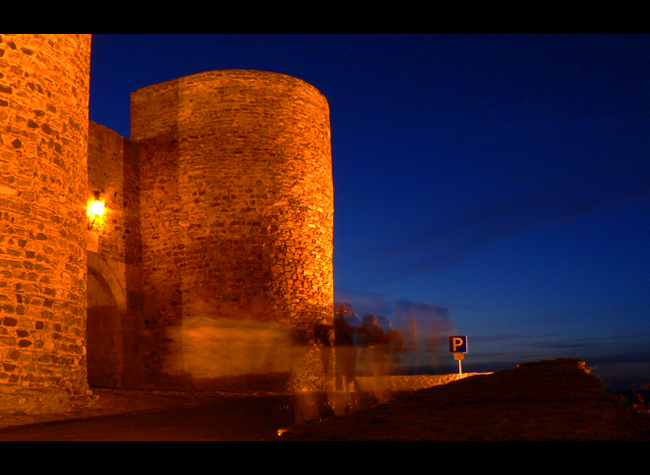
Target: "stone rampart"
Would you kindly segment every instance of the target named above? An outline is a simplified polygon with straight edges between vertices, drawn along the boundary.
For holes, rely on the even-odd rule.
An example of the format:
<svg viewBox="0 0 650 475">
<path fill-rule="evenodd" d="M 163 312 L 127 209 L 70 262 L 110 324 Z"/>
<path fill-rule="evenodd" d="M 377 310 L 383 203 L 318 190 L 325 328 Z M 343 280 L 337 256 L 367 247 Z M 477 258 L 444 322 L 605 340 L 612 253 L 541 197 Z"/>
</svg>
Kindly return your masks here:
<svg viewBox="0 0 650 475">
<path fill-rule="evenodd" d="M 331 320 L 333 312 L 333 192 L 328 101 L 312 85 L 282 74 L 238 70 L 202 73 L 138 90 L 132 96 L 132 139 L 147 151 L 141 163 L 141 183 L 143 266 L 146 323 L 150 336 L 148 367 L 157 366 L 165 373 L 165 358 L 183 359 L 183 343 L 173 348 L 166 342 L 170 328 L 179 329 L 204 317 L 214 320 L 251 320 L 288 323 L 296 327 L 302 355 L 296 360 L 314 366 L 319 358 L 314 339 L 314 328 Z M 315 375 L 313 367 L 303 372 L 297 385 L 307 388 L 322 382 L 322 375 Z M 177 369 L 193 372 L 184 362 Z"/>
<path fill-rule="evenodd" d="M 333 361 L 323 364 L 323 336 L 318 331 L 333 318 L 333 194 L 329 105 L 317 88 L 284 74 L 243 70 L 206 72 L 147 87 L 131 94 L 132 137 L 126 138 L 88 119 L 91 34 L 4 34 L 0 36 L 0 384 L 0 411 L 43 412 L 60 410 L 73 398 L 82 399 L 94 387 L 204 387 L 220 377 L 229 385 L 239 377 L 249 386 L 279 381 L 292 391 L 320 391 L 332 385 Z M 104 203 L 105 215 L 89 220 L 86 211 L 95 197 Z"/>
<path fill-rule="evenodd" d="M 12 387 L 14 392 L 39 390 L 43 394 L 65 391 L 71 396 L 83 395 L 87 391 L 85 342 L 86 308 L 86 225 L 89 85 L 91 34 L 1 34 L 0 40 L 0 384 Z"/>
</svg>

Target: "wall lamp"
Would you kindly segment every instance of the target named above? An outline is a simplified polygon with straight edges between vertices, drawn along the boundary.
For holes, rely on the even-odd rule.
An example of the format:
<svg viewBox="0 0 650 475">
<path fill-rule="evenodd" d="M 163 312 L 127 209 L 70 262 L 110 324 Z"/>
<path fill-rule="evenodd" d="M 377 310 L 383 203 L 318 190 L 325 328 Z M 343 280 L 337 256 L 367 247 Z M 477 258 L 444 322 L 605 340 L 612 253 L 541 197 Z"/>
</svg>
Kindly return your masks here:
<svg viewBox="0 0 650 475">
<path fill-rule="evenodd" d="M 89 203 L 88 210 L 88 219 L 89 217 L 88 229 L 92 230 L 94 226 L 96 220 L 104 214 L 104 203 L 99 199 L 100 193 L 95 191 L 95 198 Z"/>
</svg>

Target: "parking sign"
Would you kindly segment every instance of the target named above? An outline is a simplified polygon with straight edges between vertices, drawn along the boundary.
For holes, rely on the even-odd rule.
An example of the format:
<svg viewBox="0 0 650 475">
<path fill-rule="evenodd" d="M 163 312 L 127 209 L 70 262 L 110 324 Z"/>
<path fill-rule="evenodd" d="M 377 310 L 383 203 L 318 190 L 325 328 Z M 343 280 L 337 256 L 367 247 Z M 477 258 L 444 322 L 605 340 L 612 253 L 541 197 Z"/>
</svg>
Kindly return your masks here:
<svg viewBox="0 0 650 475">
<path fill-rule="evenodd" d="M 467 353 L 468 349 L 467 336 L 449 336 L 449 349 L 451 353 Z"/>
</svg>

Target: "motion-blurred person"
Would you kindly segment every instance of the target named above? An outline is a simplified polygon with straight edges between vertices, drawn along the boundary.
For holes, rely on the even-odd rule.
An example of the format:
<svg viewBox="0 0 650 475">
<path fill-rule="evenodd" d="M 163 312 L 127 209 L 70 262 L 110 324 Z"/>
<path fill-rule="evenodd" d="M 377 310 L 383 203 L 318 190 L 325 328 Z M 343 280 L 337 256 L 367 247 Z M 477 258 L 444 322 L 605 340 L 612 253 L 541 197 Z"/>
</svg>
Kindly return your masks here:
<svg viewBox="0 0 650 475">
<path fill-rule="evenodd" d="M 402 337 L 402 334 L 394 328 L 391 324 L 387 333 L 386 334 L 388 342 L 387 354 L 388 358 L 388 363 L 396 368 L 400 365 L 402 355 L 406 348 L 406 346 Z"/>
<path fill-rule="evenodd" d="M 413 369 L 413 370 L 419 366 L 418 351 L 418 325 L 416 320 L 412 313 L 412 303 L 407 300 L 400 300 L 394 304 L 394 310 L 396 317 L 396 325 L 401 334 L 404 347 L 401 357 L 401 363 L 404 368 Z"/>
<path fill-rule="evenodd" d="M 388 350 L 388 339 L 385 333 L 377 323 L 377 317 L 373 314 L 366 314 L 362 321 L 362 326 L 359 332 L 359 338 L 361 349 L 361 360 L 366 368 L 369 368 L 375 385 L 375 396 L 378 402 L 383 402 L 386 398 L 385 380 L 386 370 L 386 354 Z"/>
<path fill-rule="evenodd" d="M 354 340 L 354 335 L 358 330 L 353 328 L 347 321 L 346 318 L 349 312 L 346 305 L 341 305 L 337 314 L 334 320 L 334 338 L 336 365 L 337 385 L 337 389 L 349 393 L 354 390 L 356 374 L 357 354 L 357 350 Z"/>
</svg>

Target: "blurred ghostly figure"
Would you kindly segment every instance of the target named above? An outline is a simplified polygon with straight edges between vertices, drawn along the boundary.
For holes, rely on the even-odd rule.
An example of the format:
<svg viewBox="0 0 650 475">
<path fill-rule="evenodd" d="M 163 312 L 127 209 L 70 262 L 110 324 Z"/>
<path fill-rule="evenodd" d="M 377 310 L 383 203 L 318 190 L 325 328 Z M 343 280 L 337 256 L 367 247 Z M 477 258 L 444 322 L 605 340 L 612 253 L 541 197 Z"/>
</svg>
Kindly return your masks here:
<svg viewBox="0 0 650 475">
<path fill-rule="evenodd" d="M 400 363 L 405 369 L 419 367 L 418 350 L 418 327 L 417 322 L 411 311 L 412 305 L 410 301 L 403 300 L 394 304 L 394 311 L 396 316 L 395 325 L 399 330 L 402 338 L 403 346 Z"/>
<path fill-rule="evenodd" d="M 356 375 L 357 351 L 354 340 L 354 336 L 358 329 L 353 328 L 346 319 L 349 312 L 347 306 L 344 304 L 339 307 L 339 310 L 334 320 L 334 340 L 336 360 L 337 388 L 338 389 L 348 393 L 354 390 L 355 379 Z"/>
<path fill-rule="evenodd" d="M 440 305 L 435 305 L 424 302 L 415 302 L 404 299 L 395 303 L 394 308 L 397 326 L 401 332 L 405 347 L 403 352 L 402 365 L 414 368 L 431 364 L 436 360 L 441 350 L 446 343 L 448 336 L 454 333 L 455 326 L 449 317 L 450 313 L 447 307 Z"/>
<path fill-rule="evenodd" d="M 389 321 L 388 330 L 386 334 L 388 341 L 387 355 L 388 359 L 388 364 L 395 368 L 401 363 L 401 359 L 406 347 L 401 333 L 394 328 L 393 327 L 391 322 Z"/>
<path fill-rule="evenodd" d="M 325 381 L 330 381 L 334 370 L 334 353 L 333 348 L 332 325 L 318 324 L 314 328 L 314 340 L 319 349 L 323 372 L 325 376 Z"/>
<path fill-rule="evenodd" d="M 441 349 L 446 345 L 448 336 L 454 333 L 455 327 L 449 318 L 450 311 L 447 307 L 440 305 L 435 305 L 424 303 L 419 303 L 413 307 L 415 319 L 420 323 L 421 330 L 420 335 L 424 344 L 426 351 L 435 357 L 439 356 Z"/>
<path fill-rule="evenodd" d="M 386 398 L 385 382 L 386 368 L 386 354 L 388 350 L 389 340 L 382 328 L 378 325 L 376 315 L 372 314 L 366 314 L 363 319 L 361 328 L 359 332 L 359 339 L 361 350 L 360 362 L 362 362 L 364 369 L 372 375 L 375 387 L 375 397 L 379 402 L 383 402 Z"/>
<path fill-rule="evenodd" d="M 171 374 L 189 374 L 194 381 L 253 374 L 269 374 L 290 373 L 292 366 L 293 328 L 290 324 L 268 321 L 260 321 L 249 318 L 239 320 L 231 318 L 219 318 L 208 316 L 199 316 L 185 319 L 180 327 L 169 330 L 167 335 L 173 344 L 173 350 L 166 361 L 166 370 Z"/>
<path fill-rule="evenodd" d="M 356 335 L 359 330 L 358 325 L 359 321 L 355 314 L 352 305 L 345 303 L 337 303 L 335 307 L 335 315 L 334 322 L 331 328 L 334 333 L 335 382 L 335 392 L 330 394 L 330 404 L 334 411 L 335 415 L 340 415 L 353 410 L 354 403 L 352 395 L 358 388 L 358 383 L 356 379 L 358 353 L 356 345 Z"/>
</svg>

